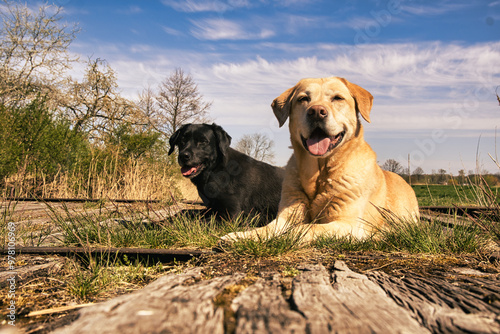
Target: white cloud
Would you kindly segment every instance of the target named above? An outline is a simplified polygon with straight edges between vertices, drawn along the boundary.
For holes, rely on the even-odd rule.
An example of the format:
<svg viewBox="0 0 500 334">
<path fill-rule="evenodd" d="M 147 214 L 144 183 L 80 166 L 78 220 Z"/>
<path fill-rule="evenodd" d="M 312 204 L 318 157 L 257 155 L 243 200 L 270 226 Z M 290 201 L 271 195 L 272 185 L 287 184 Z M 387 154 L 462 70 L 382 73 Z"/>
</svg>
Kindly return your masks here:
<svg viewBox="0 0 500 334">
<path fill-rule="evenodd" d="M 162 0 L 162 3 L 167 6 L 171 7 L 176 10 L 182 12 L 194 13 L 195 12 L 223 12 L 237 8 L 243 8 L 251 6 L 249 0 L 230 0 L 226 1 L 212 0 Z"/>
<path fill-rule="evenodd" d="M 410 14 L 416 15 L 433 16 L 440 15 L 459 10 L 462 10 L 466 8 L 474 5 L 474 2 L 470 2 L 458 3 L 450 1 L 444 1 L 440 2 L 432 3 L 432 5 L 416 4 L 418 3 L 408 4 L 407 2 L 403 2 L 400 8 L 403 12 L 406 12 Z"/>
<path fill-rule="evenodd" d="M 169 27 L 167 26 L 162 26 L 163 31 L 164 31 L 168 34 L 174 36 L 183 36 L 184 34 L 183 32 Z"/>
<path fill-rule="evenodd" d="M 488 129 L 499 124 L 499 110 L 494 92 L 500 77 L 500 42 L 467 46 L 456 44 L 432 43 L 348 46 L 321 44 L 302 49 L 294 45 L 265 43 L 257 46 L 275 54 L 294 54 L 288 59 L 275 59 L 264 56 L 251 59 L 235 59 L 231 61 L 221 58 L 219 51 L 190 53 L 180 50 L 159 49 L 142 45 L 129 46 L 129 50 L 110 45 L 96 53 L 108 60 L 112 68 L 116 70 L 121 89 L 129 97 L 133 97 L 145 86 L 159 83 L 177 66 L 192 74 L 202 93 L 209 100 L 214 101 L 213 116 L 224 124 L 268 125 L 273 119 L 269 106 L 275 97 L 304 77 L 341 76 L 369 90 L 375 97 L 373 123 L 370 127 L 386 131 L 398 129 L 426 129 L 430 127 L 445 129 Z M 306 56 L 313 53 L 318 56 Z M 283 52 L 275 52 L 277 48 Z"/>
<path fill-rule="evenodd" d="M 262 47 L 273 53 L 278 49 L 284 54 L 294 54 L 288 59 L 274 59 L 264 56 L 251 59 L 235 59 L 231 61 L 221 58 L 218 50 L 195 53 L 178 50 L 160 49 L 145 45 L 132 45 L 126 50 L 119 46 L 109 45 L 94 52 L 107 60 L 117 72 L 123 92 L 131 96 L 146 83 L 160 82 L 176 67 L 181 67 L 192 74 L 207 95 L 216 102 L 228 94 L 238 97 L 246 105 L 262 100 L 264 105 L 269 105 L 272 99 L 304 77 L 341 76 L 368 89 L 375 97 L 376 105 L 387 106 L 388 113 L 397 112 L 389 107 L 406 108 L 417 106 L 414 113 L 425 116 L 457 104 L 472 105 L 495 98 L 494 91 L 500 76 L 500 42 L 464 46 L 453 44 L 431 43 L 351 46 L 351 47 L 322 44 L 303 49 L 294 45 L 264 43 Z M 486 107 L 482 114 L 467 116 L 479 119 L 480 115 L 490 115 L 492 110 Z M 231 108 L 223 107 L 216 111 L 222 117 Z M 492 107 L 497 117 L 498 107 L 493 99 Z M 407 126 L 426 126 L 420 121 Z M 313 52 L 318 56 L 307 56 Z"/>
<path fill-rule="evenodd" d="M 142 8 L 138 6 L 132 5 L 124 9 L 120 9 L 116 11 L 123 14 L 137 14 L 143 12 Z"/>
<path fill-rule="evenodd" d="M 269 0 L 259 0 L 261 1 L 253 0 L 162 0 L 163 4 L 181 12 L 193 13 L 198 12 L 215 12 L 220 13 L 243 8 L 248 8 L 257 7 L 263 5 L 265 6 L 269 4 Z M 273 0 L 275 5 L 283 7 L 290 7 L 301 8 L 305 6 L 309 6 L 322 0 Z"/>
<path fill-rule="evenodd" d="M 252 56 L 262 50 L 262 56 L 250 58 L 235 51 L 239 58 L 231 58 L 225 44 L 225 53 L 218 49 L 193 52 L 175 49 L 165 49 L 144 45 L 123 46 L 109 45 L 93 52 L 108 61 L 116 73 L 123 95 L 129 98 L 136 98 L 139 91 L 149 85 L 155 86 L 169 75 L 177 66 L 192 74 L 195 81 L 207 101 L 213 101 L 211 115 L 216 122 L 226 128 L 235 140 L 244 133 L 264 131 L 276 142 L 278 164 L 283 165 L 289 156 L 289 136 L 285 127 L 279 130 L 270 106 L 272 100 L 300 79 L 306 77 L 342 76 L 370 91 L 375 98 L 372 113 L 372 123 L 365 125 L 366 133 L 381 159 L 392 158 L 420 149 L 416 140 L 429 140 L 431 131 L 443 131 L 447 139 L 446 143 L 435 145 L 455 158 L 459 157 L 460 152 L 474 156 L 477 139 L 481 134 L 484 143 L 494 140 L 494 128 L 500 126 L 500 111 L 494 93 L 500 79 L 500 42 L 469 45 L 436 43 L 412 43 L 377 45 L 343 46 L 331 44 L 292 45 L 288 44 L 259 43 L 248 47 L 247 54 Z M 390 145 L 383 146 L 383 140 L 394 141 L 406 140 L 400 151 L 391 150 L 384 152 Z M 430 163 L 443 157 L 427 157 L 425 169 L 431 168 Z M 459 137 L 472 146 L 461 146 L 456 144 Z M 487 145 L 484 156 L 493 151 L 492 144 Z M 80 49 L 89 49 L 81 44 Z M 268 56 L 278 54 L 280 58 Z"/>
<path fill-rule="evenodd" d="M 304 6 L 308 6 L 321 1 L 322 0 L 275 0 L 276 3 L 282 6 L 287 7 L 294 7 L 298 6 L 302 7 Z"/>
<path fill-rule="evenodd" d="M 264 39 L 271 37 L 275 34 L 273 31 L 269 29 L 257 27 L 254 25 L 250 28 L 245 27 L 241 24 L 234 21 L 223 19 L 203 19 L 205 20 L 191 21 L 195 26 L 191 31 L 194 37 L 203 40 L 241 40 Z"/>
<path fill-rule="evenodd" d="M 446 45 L 437 43 L 417 44 L 371 45 L 352 47 L 346 52 L 340 48 L 335 49 L 344 53 L 332 53 L 327 57 L 301 57 L 290 60 L 269 60 L 262 58 L 240 62 L 214 64 L 209 70 L 201 70 L 198 79 L 206 94 L 213 98 L 219 118 L 234 122 L 234 110 L 231 104 L 225 103 L 218 104 L 219 99 L 225 99 L 228 92 L 237 97 L 241 104 L 252 106 L 253 113 L 257 112 L 262 113 L 262 117 L 256 117 L 257 122 L 269 122 L 267 116 L 272 117 L 268 107 L 272 99 L 304 77 L 341 76 L 369 90 L 375 96 L 374 114 L 375 124 L 369 125 L 379 130 L 390 131 L 396 129 L 426 129 L 434 127 L 442 129 L 478 129 L 499 125 L 498 108 L 494 94 L 494 90 L 500 76 L 500 43 L 481 44 L 472 46 Z M 244 112 L 244 106 L 241 110 L 241 115 L 247 115 L 250 110 Z M 248 120 L 242 120 L 242 124 Z"/>
</svg>

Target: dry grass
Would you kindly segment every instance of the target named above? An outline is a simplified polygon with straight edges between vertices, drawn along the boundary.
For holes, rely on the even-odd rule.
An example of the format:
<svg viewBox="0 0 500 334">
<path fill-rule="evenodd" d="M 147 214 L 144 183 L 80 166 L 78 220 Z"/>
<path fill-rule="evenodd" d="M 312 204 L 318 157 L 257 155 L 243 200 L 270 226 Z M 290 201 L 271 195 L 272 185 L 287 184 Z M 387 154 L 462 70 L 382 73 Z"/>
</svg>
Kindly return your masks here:
<svg viewBox="0 0 500 334">
<path fill-rule="evenodd" d="M 41 198 L 78 198 L 111 199 L 169 200 L 178 191 L 175 186 L 177 182 L 176 168 L 168 163 L 156 161 L 156 162 L 129 159 L 122 165 L 112 161 L 104 161 L 104 167 L 99 168 L 97 160 L 91 162 L 89 170 L 78 169 L 71 172 L 58 172 L 50 178 L 42 173 L 34 173 L 27 175 L 21 171 L 5 180 L 7 185 L 3 190 L 3 197 L 30 197 L 34 195 Z"/>
</svg>

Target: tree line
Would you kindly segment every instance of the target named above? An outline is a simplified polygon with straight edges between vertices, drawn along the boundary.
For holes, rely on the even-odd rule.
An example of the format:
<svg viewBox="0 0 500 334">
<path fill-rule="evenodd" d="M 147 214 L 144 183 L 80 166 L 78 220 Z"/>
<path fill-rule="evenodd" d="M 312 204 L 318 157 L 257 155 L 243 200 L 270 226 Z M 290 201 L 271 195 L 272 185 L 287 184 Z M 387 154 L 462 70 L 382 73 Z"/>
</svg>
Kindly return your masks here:
<svg viewBox="0 0 500 334">
<path fill-rule="evenodd" d="M 431 173 L 427 173 L 420 167 L 415 168 L 412 172 L 397 161 L 393 159 L 387 159 L 381 166 L 382 169 L 393 172 L 403 177 L 408 182 L 411 184 L 430 184 L 453 185 L 457 185 L 478 184 L 479 179 L 485 182 L 490 186 L 496 186 L 500 185 L 500 173 L 492 174 L 487 171 L 478 171 L 470 170 L 466 172 L 465 169 L 460 169 L 456 175 L 455 175 L 444 169 L 432 170 Z"/>
</svg>

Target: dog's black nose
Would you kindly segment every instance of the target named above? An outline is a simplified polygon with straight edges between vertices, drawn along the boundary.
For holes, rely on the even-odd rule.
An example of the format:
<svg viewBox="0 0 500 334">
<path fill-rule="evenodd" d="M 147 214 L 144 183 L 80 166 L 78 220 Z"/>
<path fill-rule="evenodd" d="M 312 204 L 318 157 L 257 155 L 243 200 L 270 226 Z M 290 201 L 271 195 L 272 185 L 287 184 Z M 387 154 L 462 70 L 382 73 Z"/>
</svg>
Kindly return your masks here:
<svg viewBox="0 0 500 334">
<path fill-rule="evenodd" d="M 327 117 L 328 113 L 326 109 L 323 106 L 319 105 L 314 105 L 309 108 L 307 112 L 308 116 L 312 117 L 315 119 L 323 119 Z"/>
<path fill-rule="evenodd" d="M 183 151 L 185 152 L 180 152 L 179 155 L 179 160 L 183 162 L 187 162 L 191 159 L 191 155 L 192 156 L 190 152 Z"/>
</svg>

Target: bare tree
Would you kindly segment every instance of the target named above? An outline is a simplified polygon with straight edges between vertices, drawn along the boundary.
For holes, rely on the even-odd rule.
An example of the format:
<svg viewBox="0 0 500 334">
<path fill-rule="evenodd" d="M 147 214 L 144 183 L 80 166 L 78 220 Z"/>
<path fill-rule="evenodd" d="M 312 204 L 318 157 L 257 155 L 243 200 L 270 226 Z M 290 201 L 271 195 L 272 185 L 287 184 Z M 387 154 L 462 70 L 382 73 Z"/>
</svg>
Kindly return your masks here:
<svg viewBox="0 0 500 334">
<path fill-rule="evenodd" d="M 413 171 L 412 175 L 416 177 L 415 178 L 417 182 L 421 179 L 424 174 L 424 170 L 420 167 L 418 167 Z"/>
<path fill-rule="evenodd" d="M 274 163 L 274 159 L 275 155 L 272 149 L 274 145 L 274 141 L 270 139 L 267 135 L 260 133 L 256 133 L 249 135 L 244 135 L 236 144 L 235 149 L 252 157 L 258 160 L 263 161 L 270 163 Z"/>
<path fill-rule="evenodd" d="M 403 172 L 403 168 L 401 164 L 395 160 L 393 159 L 389 159 L 385 161 L 385 163 L 380 167 L 383 169 L 387 171 L 393 172 L 397 174 L 402 174 Z"/>
<path fill-rule="evenodd" d="M 498 89 L 500 86 L 497 86 L 495 92 L 496 97 L 499 104 L 500 106 L 500 96 L 498 94 Z"/>
<path fill-rule="evenodd" d="M 189 122 L 208 122 L 207 114 L 212 104 L 203 101 L 203 96 L 199 93 L 198 88 L 190 74 L 185 74 L 182 69 L 178 68 L 159 85 L 157 98 L 158 108 L 155 115 L 151 115 L 151 123 L 157 131 L 168 137 L 169 137 L 182 125 Z"/>
<path fill-rule="evenodd" d="M 68 47 L 75 38 L 79 30 L 76 25 L 70 26 L 61 23 L 61 8 L 55 6 L 41 5 L 36 12 L 20 1 L 3 0 L 3 4 L 0 4 L 0 17 L 2 21 L 0 28 L 0 102 L 7 104 L 16 104 L 23 100 L 27 102 L 38 94 L 49 95 L 55 92 L 63 80 L 62 73 L 69 68 L 76 59 L 68 53 Z"/>
<path fill-rule="evenodd" d="M 139 95 L 139 99 L 137 103 L 137 106 L 140 112 L 141 118 L 139 124 L 143 126 L 144 130 L 150 130 L 155 128 L 155 124 L 154 120 L 159 110 L 156 94 L 152 87 L 149 86 L 143 90 Z"/>
<path fill-rule="evenodd" d="M 110 133 L 118 123 L 123 122 L 133 123 L 133 119 L 136 112 L 135 105 L 121 97 L 118 92 L 118 87 L 115 74 L 106 61 L 99 59 L 93 60 L 89 59 L 85 76 L 82 82 L 72 81 L 69 85 L 69 90 L 66 95 L 62 97 L 65 101 L 60 102 L 65 105 L 69 117 L 73 122 L 75 131 L 84 131 L 94 140 L 103 138 L 105 134 Z"/>
<path fill-rule="evenodd" d="M 462 185 L 466 183 L 466 173 L 464 169 L 462 169 L 458 171 L 458 182 L 461 186 Z"/>
<path fill-rule="evenodd" d="M 444 169 L 439 169 L 438 172 L 438 183 L 442 183 L 444 184 L 447 180 L 447 171 Z"/>
</svg>

